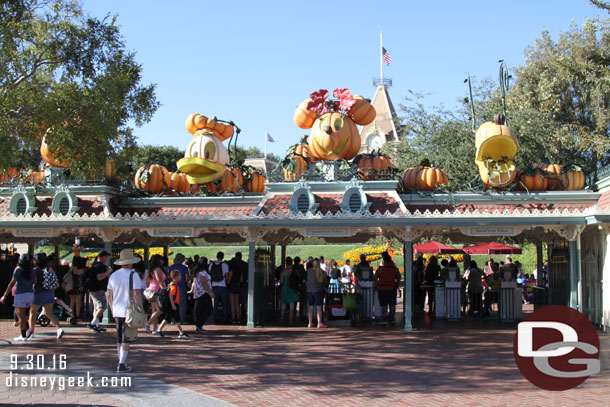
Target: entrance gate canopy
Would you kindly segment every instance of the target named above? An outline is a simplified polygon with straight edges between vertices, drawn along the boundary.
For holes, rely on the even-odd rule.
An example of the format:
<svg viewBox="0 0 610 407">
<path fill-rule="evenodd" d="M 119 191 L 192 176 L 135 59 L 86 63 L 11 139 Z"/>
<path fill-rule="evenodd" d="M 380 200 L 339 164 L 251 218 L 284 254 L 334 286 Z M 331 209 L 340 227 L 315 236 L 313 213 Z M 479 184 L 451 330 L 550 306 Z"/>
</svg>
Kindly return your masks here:
<svg viewBox="0 0 610 407">
<path fill-rule="evenodd" d="M 483 243 L 476 245 L 464 248 L 463 251 L 467 253 L 472 255 L 499 254 L 521 254 L 522 252 L 521 248 L 506 245 L 498 242 L 492 242 L 490 243 Z"/>
<path fill-rule="evenodd" d="M 460 249 L 435 241 L 430 241 L 425 243 L 424 243 L 413 246 L 414 253 L 432 254 L 436 255 L 441 254 L 459 254 L 464 252 Z"/>
</svg>

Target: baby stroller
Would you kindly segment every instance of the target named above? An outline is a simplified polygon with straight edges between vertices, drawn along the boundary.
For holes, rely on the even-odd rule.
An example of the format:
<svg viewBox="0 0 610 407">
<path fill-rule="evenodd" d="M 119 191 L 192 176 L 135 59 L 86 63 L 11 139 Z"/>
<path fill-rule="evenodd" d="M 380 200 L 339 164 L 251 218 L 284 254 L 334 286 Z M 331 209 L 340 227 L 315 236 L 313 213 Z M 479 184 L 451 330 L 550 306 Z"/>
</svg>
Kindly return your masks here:
<svg viewBox="0 0 610 407">
<path fill-rule="evenodd" d="M 336 279 L 331 279 L 331 282 L 329 283 L 328 290 L 326 298 L 326 307 L 327 319 L 331 320 L 334 319 L 345 319 L 349 318 L 348 312 L 343 305 L 343 288 L 341 283 Z"/>
<path fill-rule="evenodd" d="M 74 315 L 73 311 L 65 302 L 58 298 L 54 297 L 53 313 L 56 315 L 59 320 L 63 320 L 67 319 L 70 324 L 75 325 L 78 323 L 77 319 Z M 50 320 L 45 314 L 45 310 L 42 306 L 39 314 L 37 319 L 37 323 L 41 326 L 45 327 L 50 324 Z"/>
</svg>

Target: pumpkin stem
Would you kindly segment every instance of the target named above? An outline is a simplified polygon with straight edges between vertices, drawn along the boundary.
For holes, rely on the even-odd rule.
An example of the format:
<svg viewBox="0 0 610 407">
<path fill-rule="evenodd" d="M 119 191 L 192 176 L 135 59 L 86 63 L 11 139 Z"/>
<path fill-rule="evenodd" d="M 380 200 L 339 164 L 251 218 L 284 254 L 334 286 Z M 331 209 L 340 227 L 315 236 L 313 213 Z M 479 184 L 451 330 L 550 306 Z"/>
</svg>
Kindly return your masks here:
<svg viewBox="0 0 610 407">
<path fill-rule="evenodd" d="M 419 162 L 419 166 L 424 167 L 431 167 L 431 164 L 428 158 L 427 157 L 423 159 L 422 159 L 420 163 Z"/>
<path fill-rule="evenodd" d="M 506 121 L 506 118 L 504 114 L 500 113 L 499 113 L 494 116 L 494 123 L 497 125 L 504 125 Z"/>
</svg>

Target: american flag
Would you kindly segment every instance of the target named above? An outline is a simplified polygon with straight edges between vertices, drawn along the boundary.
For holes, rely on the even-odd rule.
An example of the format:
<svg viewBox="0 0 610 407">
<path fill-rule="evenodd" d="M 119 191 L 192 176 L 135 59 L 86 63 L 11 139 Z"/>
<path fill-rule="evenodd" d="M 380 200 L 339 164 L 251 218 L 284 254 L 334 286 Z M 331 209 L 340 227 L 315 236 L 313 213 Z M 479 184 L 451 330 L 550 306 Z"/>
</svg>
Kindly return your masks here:
<svg viewBox="0 0 610 407">
<path fill-rule="evenodd" d="M 390 66 L 391 60 L 391 58 L 389 54 L 386 49 L 382 47 L 382 53 L 383 61 L 387 64 L 385 65 Z"/>
</svg>

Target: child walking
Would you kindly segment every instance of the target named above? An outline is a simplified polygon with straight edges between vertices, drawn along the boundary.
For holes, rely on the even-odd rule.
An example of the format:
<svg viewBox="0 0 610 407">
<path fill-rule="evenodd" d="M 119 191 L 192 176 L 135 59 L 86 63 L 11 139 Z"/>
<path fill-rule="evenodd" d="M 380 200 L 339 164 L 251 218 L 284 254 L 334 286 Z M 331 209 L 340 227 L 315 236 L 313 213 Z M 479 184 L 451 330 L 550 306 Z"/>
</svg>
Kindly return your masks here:
<svg viewBox="0 0 610 407">
<path fill-rule="evenodd" d="M 165 304 L 164 315 L 164 319 L 159 326 L 158 330 L 152 333 L 158 335 L 161 337 L 165 336 L 162 331 L 166 324 L 174 321 L 179 331 L 179 339 L 185 339 L 189 336 L 185 334 L 180 323 L 179 307 L 180 293 L 177 283 L 181 280 L 181 273 L 179 269 L 175 269 L 170 272 L 171 281 L 169 285 L 169 299 L 168 304 Z"/>
</svg>

